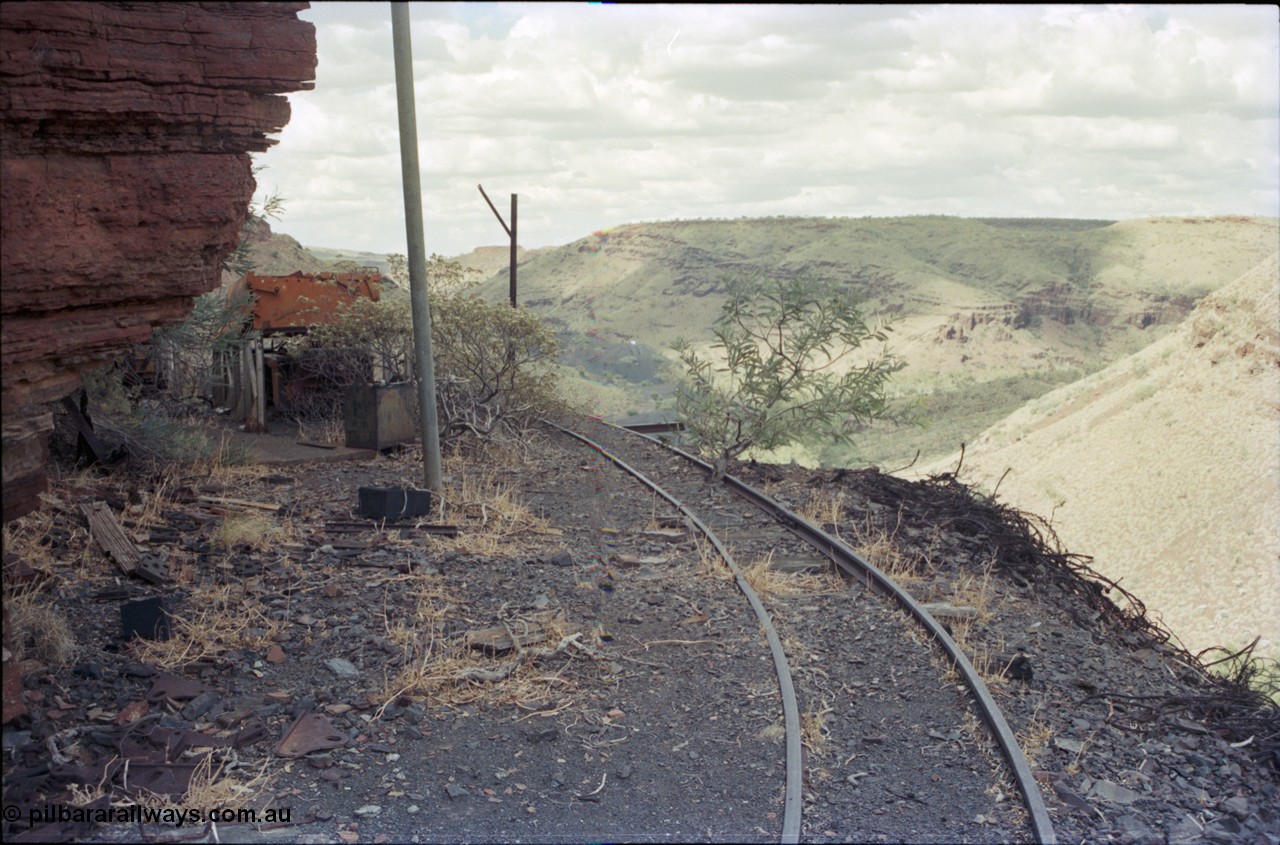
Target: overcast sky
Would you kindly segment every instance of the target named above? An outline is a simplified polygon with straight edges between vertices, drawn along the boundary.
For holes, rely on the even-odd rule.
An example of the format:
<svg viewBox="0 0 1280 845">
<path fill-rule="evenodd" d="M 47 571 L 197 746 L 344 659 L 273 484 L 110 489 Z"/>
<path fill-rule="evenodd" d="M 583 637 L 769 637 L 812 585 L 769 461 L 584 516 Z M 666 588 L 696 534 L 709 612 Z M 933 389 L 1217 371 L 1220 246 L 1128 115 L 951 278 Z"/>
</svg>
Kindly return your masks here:
<svg viewBox="0 0 1280 845">
<path fill-rule="evenodd" d="M 913 214 L 1127 218 L 1152 215 L 1280 214 L 1280 27 L 1275 6 L 802 6 L 411 3 L 413 50 L 428 251 L 451 255 L 507 240 L 475 186 L 480 182 L 506 217 L 512 192 L 519 194 L 519 242 L 526 247 L 564 244 L 614 225 L 651 220 L 775 215 L 882 216 Z M 272 226 L 308 245 L 403 253 L 405 245 L 389 3 L 318 3 L 299 15 L 317 26 L 319 68 L 314 91 L 290 94 L 293 116 L 273 149 L 259 156 L 259 198 L 276 188 L 286 200 L 284 217 Z"/>
</svg>

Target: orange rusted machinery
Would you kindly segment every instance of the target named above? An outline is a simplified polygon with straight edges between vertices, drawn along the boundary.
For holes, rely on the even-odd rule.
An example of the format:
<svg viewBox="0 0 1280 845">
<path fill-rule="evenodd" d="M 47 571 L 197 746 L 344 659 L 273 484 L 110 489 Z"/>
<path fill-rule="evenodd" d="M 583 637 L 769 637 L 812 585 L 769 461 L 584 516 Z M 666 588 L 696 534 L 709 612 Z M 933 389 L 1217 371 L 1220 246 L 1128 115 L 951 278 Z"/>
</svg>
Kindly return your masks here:
<svg viewBox="0 0 1280 845">
<path fill-rule="evenodd" d="M 348 307 L 361 297 L 376 301 L 380 298 L 380 273 L 375 269 L 358 272 L 305 274 L 299 271 L 287 276 L 263 276 L 251 272 L 231 287 L 227 295 L 233 295 L 246 288 L 255 295 L 252 326 L 265 334 L 304 334 L 311 326 L 335 323 L 341 307 Z"/>
</svg>

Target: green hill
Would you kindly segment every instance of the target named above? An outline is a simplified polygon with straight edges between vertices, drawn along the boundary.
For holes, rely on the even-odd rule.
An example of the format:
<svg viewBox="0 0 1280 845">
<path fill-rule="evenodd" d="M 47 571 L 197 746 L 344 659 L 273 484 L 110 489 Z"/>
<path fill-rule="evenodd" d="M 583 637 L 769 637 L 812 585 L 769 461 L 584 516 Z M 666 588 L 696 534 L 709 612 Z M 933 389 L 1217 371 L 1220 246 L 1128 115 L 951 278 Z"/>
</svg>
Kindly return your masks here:
<svg viewBox="0 0 1280 845">
<path fill-rule="evenodd" d="M 922 216 L 866 219 L 780 218 L 642 223 L 600 231 L 569 244 L 528 253 L 519 266 L 519 302 L 549 319 L 566 343 L 565 361 L 605 414 L 620 415 L 657 409 L 671 390 L 670 345 L 676 338 L 704 339 L 719 312 L 725 274 L 758 272 L 767 275 L 807 273 L 849 286 L 865 299 L 869 311 L 894 323 L 893 349 L 909 362 L 897 381 L 904 400 L 919 402 L 931 428 L 867 432 L 856 455 L 812 450 L 798 458 L 835 464 L 858 460 L 889 464 L 909 460 L 918 447 L 927 456 L 948 451 L 1025 402 L 1148 345 L 1180 322 L 1203 296 L 1240 275 L 1275 250 L 1280 234 L 1277 220 L 1258 218 L 1158 218 L 1124 221 L 1028 219 L 1018 220 Z M 500 268 L 486 283 L 487 296 L 506 297 L 507 271 Z"/>
</svg>

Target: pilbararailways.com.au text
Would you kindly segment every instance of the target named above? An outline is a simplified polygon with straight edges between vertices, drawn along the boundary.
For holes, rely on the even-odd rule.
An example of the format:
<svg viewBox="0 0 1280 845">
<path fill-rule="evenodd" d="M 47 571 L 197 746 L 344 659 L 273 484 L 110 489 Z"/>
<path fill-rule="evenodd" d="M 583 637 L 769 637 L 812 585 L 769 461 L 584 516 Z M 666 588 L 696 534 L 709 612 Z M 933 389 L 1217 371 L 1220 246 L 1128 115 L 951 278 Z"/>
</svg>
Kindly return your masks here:
<svg viewBox="0 0 1280 845">
<path fill-rule="evenodd" d="M 169 825 L 179 827 L 196 825 L 211 822 L 227 824 L 257 824 L 290 823 L 291 810 L 287 808 L 268 808 L 261 811 L 249 808 L 215 808 L 208 810 L 189 808 L 148 808 L 136 805 L 95 808 L 69 806 L 58 803 L 30 807 L 26 812 L 31 826 L 59 823 L 131 824 L 141 823 Z M 3 808 L 5 821 L 16 821 L 19 814 L 15 805 Z"/>
</svg>

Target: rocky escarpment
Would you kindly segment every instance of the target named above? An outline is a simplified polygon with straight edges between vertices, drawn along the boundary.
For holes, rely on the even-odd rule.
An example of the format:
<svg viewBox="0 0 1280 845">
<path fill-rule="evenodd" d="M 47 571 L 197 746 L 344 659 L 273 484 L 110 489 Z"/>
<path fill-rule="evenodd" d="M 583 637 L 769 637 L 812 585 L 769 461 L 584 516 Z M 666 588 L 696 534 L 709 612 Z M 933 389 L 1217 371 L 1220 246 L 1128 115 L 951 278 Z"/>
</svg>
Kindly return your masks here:
<svg viewBox="0 0 1280 845">
<path fill-rule="evenodd" d="M 255 186 L 248 153 L 266 150 L 291 115 L 284 92 L 311 88 L 316 64 L 315 27 L 296 16 L 308 3 L 6 3 L 0 9 L 0 199 L 3 402 L 3 514 L 5 521 L 32 509 L 45 482 L 43 465 L 52 422 L 50 404 L 78 387 L 80 369 L 108 360 L 122 348 L 149 337 L 152 326 L 183 318 L 194 297 L 218 285 L 222 260 L 235 246 Z"/>
</svg>

